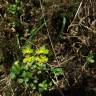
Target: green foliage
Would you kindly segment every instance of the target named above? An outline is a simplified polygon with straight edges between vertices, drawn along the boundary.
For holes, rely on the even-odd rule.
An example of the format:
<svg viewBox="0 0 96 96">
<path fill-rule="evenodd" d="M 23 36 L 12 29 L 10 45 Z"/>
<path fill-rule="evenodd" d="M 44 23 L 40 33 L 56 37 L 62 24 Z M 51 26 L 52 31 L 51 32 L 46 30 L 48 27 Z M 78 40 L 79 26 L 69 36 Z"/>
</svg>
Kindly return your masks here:
<svg viewBox="0 0 96 96">
<path fill-rule="evenodd" d="M 9 5 L 8 11 L 12 14 L 15 15 L 17 11 L 17 5 L 16 4 L 13 4 Z"/>
<path fill-rule="evenodd" d="M 66 15 L 65 17 L 63 13 L 61 16 L 63 20 L 61 29 L 61 33 L 63 33 L 66 23 L 67 25 L 67 20 Z"/>
<path fill-rule="evenodd" d="M 51 68 L 52 73 L 56 76 L 62 75 L 62 71 L 63 73 L 62 68 L 57 68 L 59 67 L 55 68 Z"/>
<path fill-rule="evenodd" d="M 50 78 L 50 76 L 48 76 L 48 69 L 51 73 L 49 74 L 53 76 L 53 78 L 57 76 L 57 77 L 61 75 L 62 75 L 62 68 L 52 68 L 48 67 L 47 62 L 48 62 L 48 58 L 47 55 L 49 54 L 49 50 L 46 49 L 45 46 L 41 46 L 41 47 L 37 49 L 33 49 L 28 45 L 29 46 L 24 46 L 22 49 L 23 58 L 22 61 L 15 61 L 10 71 L 10 76 L 12 80 L 14 80 L 20 84 L 27 88 L 30 87 L 35 91 L 39 92 L 40 94 L 45 91 L 46 91 L 50 88 L 51 88 L 53 83 L 52 82 Z"/>
<path fill-rule="evenodd" d="M 49 85 L 47 81 L 47 75 L 46 76 L 43 74 L 47 74 L 46 71 L 45 71 L 47 68 L 46 64 L 48 61 L 48 59 L 46 55 L 49 53 L 47 49 L 46 50 L 45 46 L 43 46 L 37 49 L 33 49 L 29 46 L 26 46 L 22 48 L 23 58 L 22 62 L 18 61 L 15 61 L 11 69 L 10 75 L 11 79 L 16 81 L 20 84 L 24 85 L 26 87 L 32 87 L 33 90 L 38 90 L 36 91 L 43 92 L 44 90 L 48 90 Z"/>
<path fill-rule="evenodd" d="M 36 37 L 36 35 L 45 25 L 45 23 L 42 24 L 38 27 L 31 29 L 29 33 L 30 33 L 29 36 L 30 34 L 30 39 L 32 39 L 35 35 Z"/>
<path fill-rule="evenodd" d="M 44 82 L 39 83 L 39 91 L 42 92 L 43 92 L 44 89 L 45 91 L 48 90 L 48 85 L 47 80 L 42 81 Z"/>
<path fill-rule="evenodd" d="M 96 63 L 96 53 L 95 53 L 91 51 L 90 51 L 87 57 L 86 58 L 87 66 L 91 68 L 92 68 L 96 66 L 95 61 Z"/>
<path fill-rule="evenodd" d="M 20 0 L 15 0 L 15 3 L 13 4 L 9 4 L 8 11 L 10 13 L 13 15 L 16 15 L 22 11 L 21 8 L 22 10 L 21 6 L 20 2 L 21 4 Z"/>
<path fill-rule="evenodd" d="M 94 53 L 91 51 L 90 51 L 87 57 L 87 63 L 91 63 L 91 64 L 95 62 L 94 57 Z"/>
</svg>

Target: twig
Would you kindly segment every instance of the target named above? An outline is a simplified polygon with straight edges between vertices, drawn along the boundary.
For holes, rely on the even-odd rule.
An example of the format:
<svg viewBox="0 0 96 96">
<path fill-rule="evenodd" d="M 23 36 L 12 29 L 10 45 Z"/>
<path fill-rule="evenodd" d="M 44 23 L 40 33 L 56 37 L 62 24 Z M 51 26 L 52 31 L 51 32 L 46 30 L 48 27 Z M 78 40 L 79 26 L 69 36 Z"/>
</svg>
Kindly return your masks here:
<svg viewBox="0 0 96 96">
<path fill-rule="evenodd" d="M 68 31 L 70 27 L 73 23 L 77 17 L 77 16 L 82 4 L 82 0 L 81 2 L 76 13 L 74 18 L 70 25 L 69 24 Z"/>
</svg>

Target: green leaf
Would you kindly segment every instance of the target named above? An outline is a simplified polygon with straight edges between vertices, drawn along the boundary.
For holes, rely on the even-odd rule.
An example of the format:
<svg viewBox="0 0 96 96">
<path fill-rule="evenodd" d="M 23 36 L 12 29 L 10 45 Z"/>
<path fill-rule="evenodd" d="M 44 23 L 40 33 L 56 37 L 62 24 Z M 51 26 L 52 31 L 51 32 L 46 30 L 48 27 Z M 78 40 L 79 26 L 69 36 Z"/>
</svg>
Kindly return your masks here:
<svg viewBox="0 0 96 96">
<path fill-rule="evenodd" d="M 30 84 L 25 82 L 24 85 L 25 88 L 27 88 L 31 85 Z"/>
<path fill-rule="evenodd" d="M 41 83 L 39 83 L 38 88 L 39 86 L 39 91 L 42 92 L 48 90 L 48 85 L 46 80 L 45 80 Z"/>
<path fill-rule="evenodd" d="M 63 32 L 66 24 L 66 16 L 65 18 L 64 14 L 62 14 L 63 16 L 63 20 L 61 30 L 61 34 Z"/>
<path fill-rule="evenodd" d="M 38 80 L 37 81 L 36 79 L 32 81 L 36 84 L 38 83 Z"/>
<path fill-rule="evenodd" d="M 8 9 L 11 14 L 15 15 L 17 11 L 17 5 L 15 4 L 11 4 Z"/>
<path fill-rule="evenodd" d="M 62 73 L 62 68 L 51 68 L 52 73 L 57 76 L 61 75 Z"/>
<path fill-rule="evenodd" d="M 10 74 L 11 79 L 16 79 L 16 74 L 12 72 Z"/>
<path fill-rule="evenodd" d="M 21 68 L 19 64 L 17 65 L 14 64 L 11 69 L 11 73 L 12 72 L 15 74 L 19 74 L 21 70 Z"/>
<path fill-rule="evenodd" d="M 23 79 L 19 78 L 18 80 L 17 78 L 17 82 L 21 84 L 22 82 L 23 84 Z"/>
<path fill-rule="evenodd" d="M 24 78 L 24 82 L 27 83 L 28 83 L 29 79 L 30 78 Z"/>
<path fill-rule="evenodd" d="M 94 58 L 94 54 L 92 52 L 91 50 L 87 57 L 87 62 L 90 63 L 94 63 L 95 62 Z"/>
<path fill-rule="evenodd" d="M 26 71 L 22 71 L 24 72 L 21 74 L 21 77 L 26 78 Z"/>
<path fill-rule="evenodd" d="M 33 83 L 30 84 L 30 85 L 34 91 L 36 89 L 36 85 Z"/>
<path fill-rule="evenodd" d="M 87 62 L 92 63 L 96 62 L 93 60 L 95 59 L 90 58 L 87 58 Z"/>
<path fill-rule="evenodd" d="M 44 64 L 36 63 L 38 64 L 37 68 L 38 70 L 37 75 L 40 70 L 41 72 L 45 70 L 46 70 L 46 64 Z"/>
<path fill-rule="evenodd" d="M 40 69 L 37 73 L 37 74 L 41 74 L 42 72 Z"/>
<path fill-rule="evenodd" d="M 19 62 L 18 60 L 13 63 L 15 64 L 13 65 L 18 66 Z"/>
<path fill-rule="evenodd" d="M 24 72 L 20 75 L 24 78 L 32 78 L 32 73 L 27 71 L 22 71 Z"/>
<path fill-rule="evenodd" d="M 32 39 L 37 33 L 38 32 L 45 26 L 45 23 L 43 23 L 40 27 L 36 28 L 34 28 L 34 29 L 30 31 L 30 38 L 28 39 Z"/>
</svg>

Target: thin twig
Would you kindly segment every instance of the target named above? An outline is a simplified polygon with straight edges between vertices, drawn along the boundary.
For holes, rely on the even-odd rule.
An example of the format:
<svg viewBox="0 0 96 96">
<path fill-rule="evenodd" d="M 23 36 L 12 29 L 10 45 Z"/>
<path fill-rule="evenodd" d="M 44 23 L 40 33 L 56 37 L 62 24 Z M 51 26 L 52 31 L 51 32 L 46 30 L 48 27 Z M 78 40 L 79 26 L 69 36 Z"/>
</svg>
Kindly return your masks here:
<svg viewBox="0 0 96 96">
<path fill-rule="evenodd" d="M 81 2 L 76 13 L 74 18 L 70 25 L 69 24 L 68 31 L 70 27 L 73 23 L 77 17 L 77 16 L 82 4 L 82 0 Z"/>
</svg>

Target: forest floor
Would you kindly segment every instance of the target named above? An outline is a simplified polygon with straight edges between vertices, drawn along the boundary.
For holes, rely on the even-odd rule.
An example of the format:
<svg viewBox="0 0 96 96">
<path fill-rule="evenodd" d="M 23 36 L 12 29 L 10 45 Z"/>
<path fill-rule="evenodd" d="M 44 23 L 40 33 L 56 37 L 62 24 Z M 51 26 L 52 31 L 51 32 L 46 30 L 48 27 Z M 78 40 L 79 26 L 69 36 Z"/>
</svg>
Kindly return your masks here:
<svg viewBox="0 0 96 96">
<path fill-rule="evenodd" d="M 96 16 L 90 16 L 86 17 L 82 17 L 83 12 L 81 9 L 81 16 L 79 19 L 74 17 L 76 17 L 81 3 L 80 0 L 20 0 L 1 0 L 0 3 L 0 96 L 96 96 L 96 42 Z M 51 72 L 49 70 L 48 73 L 51 76 L 47 79 L 51 78 L 52 84 L 53 84 L 51 88 L 48 89 L 50 90 L 45 90 L 42 95 L 37 95 L 39 94 L 33 91 L 35 90 L 39 90 L 36 84 L 36 89 L 31 90 L 30 86 L 27 88 L 23 87 L 13 80 L 11 80 L 10 75 L 10 70 L 12 67 L 13 62 L 17 60 L 18 58 L 22 58 L 20 49 L 21 50 L 23 46 L 26 46 L 26 41 L 33 49 L 38 48 L 43 45 L 47 48 L 46 50 L 45 48 L 43 53 L 48 55 L 47 56 L 47 58 L 43 58 L 45 62 L 48 57 L 48 61 L 47 63 L 50 68 L 62 68 L 62 73 L 60 73 L 61 71 L 56 70 L 52 73 L 55 73 L 55 76 L 51 75 Z M 46 77 L 41 76 L 42 79 L 46 80 Z M 49 54 L 46 53 L 47 51 L 48 48 Z M 36 76 L 39 78 L 39 75 Z M 38 54 L 36 52 L 36 54 L 34 56 Z M 38 81 L 39 83 L 42 81 Z M 85 11 L 84 16 L 86 13 Z M 19 76 L 15 77 L 18 78 Z M 56 75 L 59 74 L 58 76 Z M 46 87 L 45 85 L 44 88 Z"/>
</svg>

